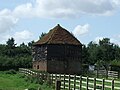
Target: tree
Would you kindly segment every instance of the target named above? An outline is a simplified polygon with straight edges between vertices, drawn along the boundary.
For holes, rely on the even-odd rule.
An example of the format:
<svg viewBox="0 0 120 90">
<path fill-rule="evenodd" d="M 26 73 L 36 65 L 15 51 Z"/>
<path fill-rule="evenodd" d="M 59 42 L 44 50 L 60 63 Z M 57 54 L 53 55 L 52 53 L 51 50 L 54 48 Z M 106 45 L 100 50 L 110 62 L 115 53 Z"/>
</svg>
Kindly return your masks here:
<svg viewBox="0 0 120 90">
<path fill-rule="evenodd" d="M 105 61 L 110 61 L 114 59 L 115 59 L 114 54 L 114 46 L 113 48 L 114 44 L 112 43 L 111 43 L 109 38 L 103 38 L 103 40 L 100 40 L 99 43 L 99 47 L 101 50 L 102 55 L 101 59 Z"/>
<path fill-rule="evenodd" d="M 8 47 L 12 48 L 15 47 L 16 43 L 15 45 L 15 41 L 13 37 L 12 37 L 10 38 L 9 38 L 7 42 L 6 42 Z"/>
<path fill-rule="evenodd" d="M 31 50 L 32 52 L 31 48 L 28 48 L 30 47 L 24 44 L 26 43 L 19 44 L 21 45 L 16 46 L 14 38 L 10 38 L 10 40 L 9 38 L 7 42 L 6 40 L 6 45 L 1 45 L 0 43 L 0 70 L 5 70 L 14 69 L 18 70 L 18 68 L 23 67 L 25 67 L 30 68 L 32 65 L 32 57 L 31 52 L 32 54 Z"/>
<path fill-rule="evenodd" d="M 95 64 L 97 62 L 98 58 L 98 45 L 95 43 L 91 41 L 88 45 L 88 48 L 87 46 L 89 57 L 88 56 L 89 64 Z"/>
<path fill-rule="evenodd" d="M 84 64 L 88 64 L 89 62 L 88 56 L 89 56 L 88 50 L 86 46 L 84 44 L 82 47 L 82 63 Z"/>
<path fill-rule="evenodd" d="M 31 48 L 32 48 L 32 47 L 35 42 L 33 41 L 32 41 L 28 43 L 28 47 Z"/>
<path fill-rule="evenodd" d="M 118 45 L 114 45 L 113 47 L 114 51 L 114 54 L 115 60 L 119 60 L 120 62 L 120 47 Z"/>
</svg>

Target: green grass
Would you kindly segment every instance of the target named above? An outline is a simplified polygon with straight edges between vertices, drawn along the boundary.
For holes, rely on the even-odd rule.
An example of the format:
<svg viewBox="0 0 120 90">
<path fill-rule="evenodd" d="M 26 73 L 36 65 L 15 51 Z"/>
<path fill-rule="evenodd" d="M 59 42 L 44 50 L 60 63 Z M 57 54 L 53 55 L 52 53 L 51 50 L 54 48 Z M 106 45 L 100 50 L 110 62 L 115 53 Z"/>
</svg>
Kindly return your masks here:
<svg viewBox="0 0 120 90">
<path fill-rule="evenodd" d="M 52 90 L 52 88 L 51 88 L 45 84 L 41 85 L 33 83 L 30 82 L 25 80 L 25 78 L 23 78 L 23 75 L 16 73 L 18 74 L 7 74 L 4 72 L 0 72 L 0 90 L 23 90 L 29 88 L 35 88 L 37 90 L 38 87 L 42 89 L 39 90 Z"/>
</svg>

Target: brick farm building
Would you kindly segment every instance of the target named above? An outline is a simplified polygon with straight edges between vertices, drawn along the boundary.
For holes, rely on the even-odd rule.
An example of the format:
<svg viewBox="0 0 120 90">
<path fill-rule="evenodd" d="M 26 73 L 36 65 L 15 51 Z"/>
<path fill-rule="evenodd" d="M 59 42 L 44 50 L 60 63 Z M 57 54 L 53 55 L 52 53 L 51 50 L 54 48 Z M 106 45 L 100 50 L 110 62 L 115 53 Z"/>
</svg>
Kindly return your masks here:
<svg viewBox="0 0 120 90">
<path fill-rule="evenodd" d="M 69 32 L 65 29 L 63 28 L 58 24 L 57 26 L 52 29 L 44 36 L 41 39 L 34 43 L 33 48 L 33 69 L 35 70 L 44 71 L 50 73 L 58 73 L 75 74 L 81 74 L 82 71 L 81 66 L 82 63 L 81 56 L 82 45 L 79 40 L 78 40 Z"/>
</svg>

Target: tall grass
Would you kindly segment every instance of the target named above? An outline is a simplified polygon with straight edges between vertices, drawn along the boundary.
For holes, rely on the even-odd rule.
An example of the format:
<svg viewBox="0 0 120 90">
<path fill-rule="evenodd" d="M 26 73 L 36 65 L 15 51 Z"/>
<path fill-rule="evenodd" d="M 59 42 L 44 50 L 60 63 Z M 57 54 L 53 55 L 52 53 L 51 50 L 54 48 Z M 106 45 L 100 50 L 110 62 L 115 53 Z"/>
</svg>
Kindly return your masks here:
<svg viewBox="0 0 120 90">
<path fill-rule="evenodd" d="M 22 74 L 16 73 L 17 74 L 13 73 L 8 72 L 10 71 L 4 72 L 0 71 L 0 90 L 26 90 L 24 89 L 33 90 L 37 90 L 39 87 L 39 90 L 51 90 L 53 89 L 49 86 L 46 85 L 48 84 L 43 83 L 42 85 L 34 83 L 35 82 L 31 82 L 25 78 Z"/>
</svg>

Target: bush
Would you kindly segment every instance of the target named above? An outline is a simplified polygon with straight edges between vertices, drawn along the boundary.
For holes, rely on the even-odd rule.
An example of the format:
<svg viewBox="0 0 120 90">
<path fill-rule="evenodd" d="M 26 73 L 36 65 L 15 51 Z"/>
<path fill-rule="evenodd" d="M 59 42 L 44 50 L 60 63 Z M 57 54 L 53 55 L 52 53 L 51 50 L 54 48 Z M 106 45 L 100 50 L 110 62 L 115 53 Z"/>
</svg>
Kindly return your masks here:
<svg viewBox="0 0 120 90">
<path fill-rule="evenodd" d="M 42 79 L 40 78 L 36 78 L 35 76 L 34 81 L 34 83 L 42 85 L 44 83 Z"/>
<path fill-rule="evenodd" d="M 16 74 L 16 71 L 12 69 L 8 71 L 6 71 L 6 74 Z"/>
<path fill-rule="evenodd" d="M 25 78 L 25 75 L 24 74 L 20 74 L 19 78 Z"/>
<path fill-rule="evenodd" d="M 32 88 L 28 88 L 28 90 L 36 90 L 38 89 Z"/>
<path fill-rule="evenodd" d="M 25 81 L 32 83 L 34 82 L 34 78 L 30 76 L 25 76 Z"/>
</svg>

